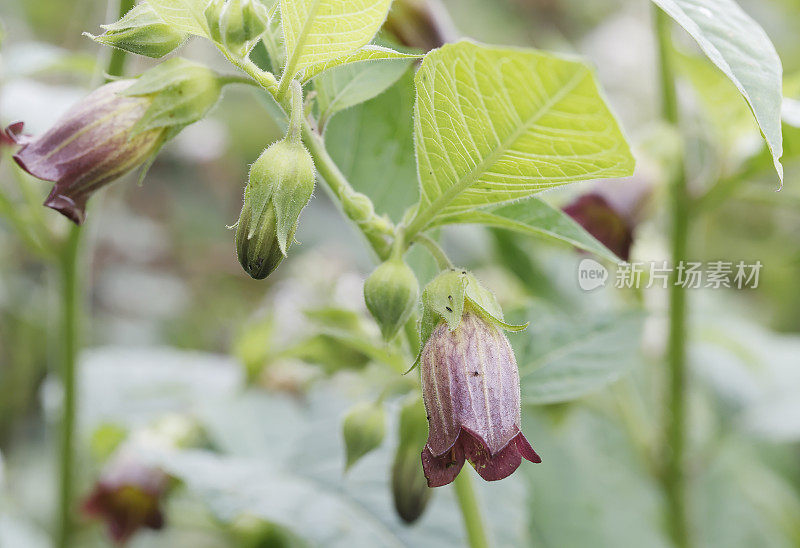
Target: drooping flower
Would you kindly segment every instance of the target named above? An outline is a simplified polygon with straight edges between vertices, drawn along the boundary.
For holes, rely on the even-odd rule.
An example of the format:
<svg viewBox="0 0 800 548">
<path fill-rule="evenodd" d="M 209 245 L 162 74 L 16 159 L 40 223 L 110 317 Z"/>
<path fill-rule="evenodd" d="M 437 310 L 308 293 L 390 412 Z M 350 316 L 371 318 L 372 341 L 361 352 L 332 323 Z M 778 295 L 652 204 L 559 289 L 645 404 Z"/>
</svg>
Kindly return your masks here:
<svg viewBox="0 0 800 548">
<path fill-rule="evenodd" d="M 92 491 L 85 500 L 82 507 L 84 513 L 89 516 L 102 519 L 106 522 L 109 534 L 114 541 L 123 545 L 141 528 L 148 528 L 156 530 L 163 528 L 165 521 L 162 505 L 163 499 L 170 486 L 170 477 L 159 469 L 133 460 L 126 457 L 112 462 L 95 485 Z"/>
<path fill-rule="evenodd" d="M 152 129 L 131 138 L 131 131 L 150 106 L 152 99 L 145 97 L 127 97 L 119 94 L 133 84 L 134 80 L 120 80 L 100 87 L 71 109 L 47 132 L 25 143 L 14 156 L 15 161 L 26 171 L 37 178 L 57 183 L 43 205 L 62 213 L 79 225 L 84 221 L 86 200 L 94 191 L 138 166 L 160 146 L 163 129 Z"/>
<path fill-rule="evenodd" d="M 119 80 L 100 87 L 70 109 L 50 130 L 35 138 L 18 138 L 22 125 L 16 124 L 7 130 L 7 136 L 15 137 L 20 149 L 14 156 L 15 161 L 26 171 L 35 177 L 56 183 L 44 205 L 60 212 L 79 225 L 84 221 L 87 199 L 98 189 L 137 167 L 154 155 L 165 141 L 177 134 L 182 128 L 202 118 L 216 102 L 221 93 L 221 84 L 216 74 L 208 68 L 180 58 L 173 58 L 144 73 L 137 80 Z"/>
<path fill-rule="evenodd" d="M 429 426 L 428 440 L 422 453 L 423 468 L 430 487 L 446 485 L 455 479 L 467 459 L 482 478 L 489 481 L 503 479 L 515 471 L 523 458 L 535 463 L 542 462 L 520 430 L 521 420 L 519 373 L 513 351 L 502 329 L 516 329 L 503 322 L 501 310 L 491 294 L 481 287 L 473 276 L 465 272 L 445 272 L 432 281 L 423 294 L 424 311 L 422 336 L 425 343 L 420 358 L 423 394 Z"/>
</svg>

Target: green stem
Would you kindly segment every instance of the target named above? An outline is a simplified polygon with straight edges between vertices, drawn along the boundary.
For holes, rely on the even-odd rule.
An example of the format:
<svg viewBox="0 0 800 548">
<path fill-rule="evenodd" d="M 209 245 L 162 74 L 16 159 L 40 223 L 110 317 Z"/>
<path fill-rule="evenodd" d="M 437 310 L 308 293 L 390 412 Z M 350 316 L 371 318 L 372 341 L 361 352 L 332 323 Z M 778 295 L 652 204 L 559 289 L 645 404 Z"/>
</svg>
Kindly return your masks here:
<svg viewBox="0 0 800 548">
<path fill-rule="evenodd" d="M 422 245 L 426 248 L 426 249 L 436 261 L 438 266 L 442 270 L 446 270 L 455 268 L 453 264 L 440 245 L 433 239 L 424 233 L 420 233 L 414 237 L 414 241 Z"/>
<path fill-rule="evenodd" d="M 79 263 L 82 234 L 81 227 L 77 225 L 72 225 L 61 252 L 58 263 L 61 286 L 62 312 L 60 331 L 61 338 L 63 401 L 61 429 L 58 526 L 56 544 L 57 548 L 68 548 L 72 543 L 73 520 L 72 509 L 74 485 L 75 437 L 77 390 L 77 361 L 80 344 L 80 323 L 82 316 L 81 306 L 83 293 Z M 114 49 L 108 64 L 106 72 L 110 78 L 123 75 L 126 51 Z M 120 18 L 133 8 L 136 0 L 119 0 L 118 13 Z"/>
<path fill-rule="evenodd" d="M 57 547 L 66 548 L 71 545 L 72 523 L 72 510 L 75 448 L 74 439 L 76 404 L 76 365 L 79 343 L 81 309 L 81 293 L 78 269 L 78 261 L 81 237 L 81 228 L 73 224 L 62 251 L 58 265 L 61 285 L 61 297 L 62 301 L 61 336 L 63 403 L 61 428 L 59 500 Z"/>
<path fill-rule="evenodd" d="M 472 483 L 472 478 L 468 469 L 464 469 L 458 475 L 453 483 L 457 500 L 462 514 L 470 548 L 488 548 L 489 544 L 484 524 Z"/>
<path fill-rule="evenodd" d="M 689 530 L 686 506 L 686 484 L 685 459 L 686 433 L 686 326 L 687 304 L 686 290 L 678 283 L 679 265 L 687 260 L 688 237 L 690 218 L 690 200 L 687 189 L 687 183 L 682 157 L 675 167 L 670 185 L 671 247 L 671 257 L 673 268 L 669 293 L 669 325 L 667 358 L 668 380 L 663 414 L 665 439 L 662 454 L 665 460 L 661 477 L 666 501 L 666 522 L 671 539 L 675 545 L 682 548 L 690 546 Z M 677 126 L 679 116 L 670 32 L 671 20 L 665 12 L 656 8 L 656 31 L 658 42 L 658 59 L 661 79 L 662 101 L 662 115 L 668 123 Z"/>
</svg>

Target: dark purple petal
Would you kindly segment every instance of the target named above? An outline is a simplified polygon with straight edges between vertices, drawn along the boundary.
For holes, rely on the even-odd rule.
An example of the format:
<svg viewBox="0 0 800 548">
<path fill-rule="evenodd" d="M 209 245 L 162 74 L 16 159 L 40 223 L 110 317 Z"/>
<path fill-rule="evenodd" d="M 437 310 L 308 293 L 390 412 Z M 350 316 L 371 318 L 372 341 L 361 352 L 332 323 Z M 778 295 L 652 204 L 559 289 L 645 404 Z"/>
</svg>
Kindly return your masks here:
<svg viewBox="0 0 800 548">
<path fill-rule="evenodd" d="M 429 445 L 426 444 L 421 455 L 424 473 L 430 488 L 437 487 L 446 485 L 454 481 L 456 477 L 462 468 L 465 460 L 464 452 L 460 444 L 456 444 L 451 450 L 440 456 L 434 456 L 430 449 Z"/>
<path fill-rule="evenodd" d="M 633 228 L 630 222 L 608 202 L 604 196 L 596 193 L 582 195 L 563 209 L 563 210 L 584 228 L 588 232 L 619 257 L 627 261 L 630 256 L 630 251 L 633 241 Z"/>
</svg>

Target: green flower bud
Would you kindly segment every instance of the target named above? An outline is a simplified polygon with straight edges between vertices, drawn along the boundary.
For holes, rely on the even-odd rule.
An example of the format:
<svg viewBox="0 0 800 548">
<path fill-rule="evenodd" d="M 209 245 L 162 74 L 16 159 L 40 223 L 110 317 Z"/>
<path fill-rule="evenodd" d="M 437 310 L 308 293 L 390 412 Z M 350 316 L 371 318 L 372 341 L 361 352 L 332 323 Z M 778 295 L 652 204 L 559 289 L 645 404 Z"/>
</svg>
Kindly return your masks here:
<svg viewBox="0 0 800 548">
<path fill-rule="evenodd" d="M 399 417 L 399 442 L 392 468 L 392 491 L 396 510 L 399 516 L 407 523 L 413 523 L 422 515 L 431 497 L 433 490 L 429 488 L 421 465 L 420 454 L 420 448 L 424 446 L 427 440 L 428 428 L 425 409 L 422 401 L 418 394 L 407 400 L 401 409 Z"/>
<path fill-rule="evenodd" d="M 348 218 L 356 222 L 366 221 L 368 219 L 374 214 L 374 208 L 372 200 L 364 194 L 359 192 L 355 192 L 348 196 L 343 201 L 343 209 Z"/>
<path fill-rule="evenodd" d="M 418 301 L 419 289 L 416 277 L 412 269 L 399 258 L 388 260 L 376 268 L 364 283 L 364 296 L 366 305 L 371 314 L 378 324 L 385 340 L 391 340 L 411 315 Z"/>
<path fill-rule="evenodd" d="M 379 446 L 383 440 L 385 433 L 385 414 L 381 403 L 364 402 L 353 407 L 345 417 L 343 425 L 343 433 L 346 450 L 346 462 L 345 469 L 347 470 L 362 457 Z"/>
<path fill-rule="evenodd" d="M 160 58 L 176 49 L 188 38 L 188 34 L 176 30 L 162 19 L 146 2 L 142 2 L 132 9 L 118 21 L 109 25 L 100 25 L 105 31 L 102 35 L 94 36 L 88 33 L 83 34 L 98 42 L 129 52 L 154 58 Z"/>
<path fill-rule="evenodd" d="M 296 230 L 300 213 L 312 196 L 314 185 L 314 167 L 312 158 L 301 143 L 283 139 L 269 146 L 251 167 L 249 181 L 245 191 L 243 208 L 237 225 L 236 238 L 237 255 L 244 269 L 255 279 L 263 279 L 276 269 L 286 255 Z"/>
<path fill-rule="evenodd" d="M 255 45 L 266 30 L 269 20 L 268 10 L 259 0 L 212 0 L 205 11 L 205 17 L 209 27 L 210 34 L 213 40 L 225 46 L 229 51 L 241 57 L 246 56 Z"/>
</svg>

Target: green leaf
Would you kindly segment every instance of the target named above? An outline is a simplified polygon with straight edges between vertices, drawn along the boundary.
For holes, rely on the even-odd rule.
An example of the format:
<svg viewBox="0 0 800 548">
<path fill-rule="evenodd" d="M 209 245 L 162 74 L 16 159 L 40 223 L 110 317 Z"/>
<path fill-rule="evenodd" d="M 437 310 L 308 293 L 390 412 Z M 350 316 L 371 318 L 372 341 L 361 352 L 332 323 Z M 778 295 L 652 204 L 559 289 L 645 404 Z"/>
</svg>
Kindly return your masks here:
<svg viewBox="0 0 800 548">
<path fill-rule="evenodd" d="M 782 68 L 780 59 L 773 45 L 763 29 L 732 0 L 652 0 L 688 32 L 708 57 L 734 84 L 750 106 L 770 150 L 775 168 L 782 182 L 783 170 L 780 160 L 783 153 L 780 117 L 782 94 Z"/>
<path fill-rule="evenodd" d="M 472 211 L 438 218 L 435 222 L 435 226 L 447 224 L 481 224 L 506 229 L 525 234 L 561 241 L 615 262 L 621 260 L 613 253 L 564 212 L 536 198 L 532 198 L 521 202 L 502 206 L 489 210 Z"/>
<path fill-rule="evenodd" d="M 148 0 L 149 6 L 165 21 L 171 25 L 176 30 L 192 34 L 206 38 L 209 36 L 206 22 L 204 12 L 207 2 L 206 0 Z"/>
<path fill-rule="evenodd" d="M 412 122 L 414 99 L 412 71 L 407 71 L 396 85 L 369 102 L 355 106 L 335 116 L 325 129 L 326 148 L 355 189 L 366 194 L 372 199 L 377 212 L 389 214 L 394 221 L 400 221 L 405 210 L 418 200 Z"/>
<path fill-rule="evenodd" d="M 370 42 L 382 24 L 389 9 L 392 0 L 281 0 L 280 4 L 282 25 L 286 50 L 287 68 L 294 75 L 310 66 L 330 61 L 349 54 Z"/>
<path fill-rule="evenodd" d="M 308 81 L 327 70 L 342 66 L 376 60 L 399 60 L 403 59 L 408 61 L 421 58 L 421 55 L 398 52 L 386 47 L 375 45 L 367 45 L 350 54 L 328 61 L 312 65 L 305 69 L 303 80 Z"/>
<path fill-rule="evenodd" d="M 396 82 L 408 70 L 409 60 L 395 60 L 342 65 L 323 73 L 315 80 L 314 85 L 318 95 L 318 102 L 320 110 L 320 125 L 324 125 L 332 116 L 338 112 L 369 100 L 382 93 Z"/>
<path fill-rule="evenodd" d="M 525 317 L 531 319 L 527 340 L 519 346 L 517 354 L 520 367 L 521 394 L 524 402 L 530 404 L 554 403 L 578 399 L 615 381 L 630 370 L 638 362 L 643 316 L 638 312 L 608 313 L 577 317 L 558 316 L 548 311 L 536 310 L 525 313 Z M 512 337 L 512 342 L 518 342 L 524 335 Z"/>
<path fill-rule="evenodd" d="M 491 205 L 514 201 L 562 184 L 596 178 L 629 176 L 633 171 L 634 161 L 624 136 L 599 91 L 592 71 L 581 62 L 533 50 L 495 48 L 462 41 L 428 53 L 416 77 L 415 132 L 421 195 L 421 205 L 409 231 L 423 230 L 437 216 L 460 213 Z"/>
</svg>

